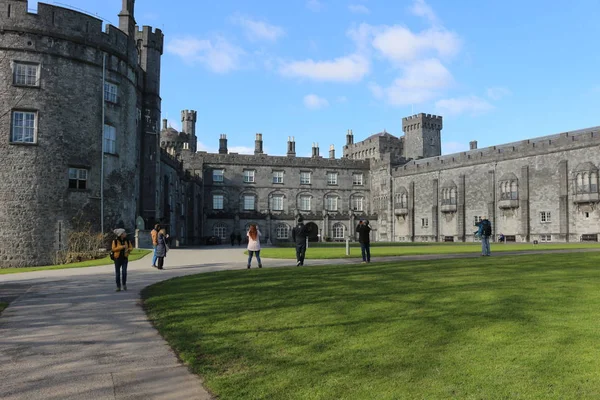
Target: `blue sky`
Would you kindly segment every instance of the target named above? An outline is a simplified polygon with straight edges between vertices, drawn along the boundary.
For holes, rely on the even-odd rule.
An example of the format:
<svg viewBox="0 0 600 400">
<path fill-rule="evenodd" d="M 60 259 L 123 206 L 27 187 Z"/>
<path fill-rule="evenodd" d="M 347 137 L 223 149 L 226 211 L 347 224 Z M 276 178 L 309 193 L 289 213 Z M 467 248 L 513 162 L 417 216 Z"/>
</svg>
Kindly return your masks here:
<svg viewBox="0 0 600 400">
<path fill-rule="evenodd" d="M 390 0 L 220 0 L 136 1 L 136 23 L 161 28 L 165 35 L 165 50 L 162 62 L 163 117 L 179 129 L 181 109 L 193 109 L 198 111 L 197 133 L 201 149 L 217 151 L 219 134 L 227 133 L 230 151 L 252 152 L 255 133 L 262 132 L 266 153 L 285 154 L 287 136 L 295 136 L 298 156 L 309 156 L 312 142 L 318 142 L 323 156 L 332 143 L 341 157 L 347 129 L 353 129 L 356 142 L 383 130 L 401 136 L 401 118 L 421 111 L 444 116 L 443 153 L 450 153 L 467 149 L 469 140 L 477 140 L 482 147 L 600 125 L 600 55 L 598 48 L 600 3 L 595 0 L 560 1 Z M 118 25 L 121 0 L 71 0 L 67 3 Z"/>
</svg>

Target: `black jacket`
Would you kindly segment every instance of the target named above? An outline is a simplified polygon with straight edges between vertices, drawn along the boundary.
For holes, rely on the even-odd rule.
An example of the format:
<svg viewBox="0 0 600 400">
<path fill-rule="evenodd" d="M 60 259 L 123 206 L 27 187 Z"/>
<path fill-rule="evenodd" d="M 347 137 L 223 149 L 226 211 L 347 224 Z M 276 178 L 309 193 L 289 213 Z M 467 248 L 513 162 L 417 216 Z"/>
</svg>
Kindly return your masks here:
<svg viewBox="0 0 600 400">
<path fill-rule="evenodd" d="M 306 238 L 308 235 L 308 229 L 306 225 L 303 224 L 305 223 L 300 222 L 292 231 L 292 237 L 296 245 L 301 245 L 306 243 Z"/>
<path fill-rule="evenodd" d="M 369 244 L 370 242 L 370 234 L 371 228 L 369 225 L 362 223 L 364 224 L 359 224 L 356 228 L 356 232 L 358 232 L 359 236 L 359 242 L 362 243 Z"/>
</svg>

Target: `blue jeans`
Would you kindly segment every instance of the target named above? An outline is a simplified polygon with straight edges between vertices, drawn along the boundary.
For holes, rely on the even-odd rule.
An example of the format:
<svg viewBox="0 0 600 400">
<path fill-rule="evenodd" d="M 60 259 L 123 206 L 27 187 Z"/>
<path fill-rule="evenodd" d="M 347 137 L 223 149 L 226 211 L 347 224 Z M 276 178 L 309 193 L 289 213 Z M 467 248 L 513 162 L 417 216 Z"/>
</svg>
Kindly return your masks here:
<svg viewBox="0 0 600 400">
<path fill-rule="evenodd" d="M 124 287 L 125 286 L 126 286 L 127 277 L 127 273 L 128 259 L 126 258 L 120 258 L 115 260 L 115 268 L 116 286 L 121 289 L 121 281 Z M 121 279 L 122 276 L 122 281 Z"/>
<path fill-rule="evenodd" d="M 248 254 L 248 261 L 247 265 L 250 267 L 252 259 L 254 253 L 255 255 L 259 266 L 263 265 L 262 264 L 260 257 L 260 250 L 254 251 L 250 251 L 249 249 Z"/>
<path fill-rule="evenodd" d="M 361 247 L 362 258 L 364 262 L 370 262 L 370 243 L 360 243 Z"/>
<path fill-rule="evenodd" d="M 153 249 L 154 249 L 152 261 L 152 266 L 156 266 L 157 258 L 156 252 L 157 246 L 158 245 L 153 245 Z"/>
<path fill-rule="evenodd" d="M 481 242 L 482 240 L 482 255 L 488 256 L 491 255 L 490 246 L 490 237 L 488 236 L 482 235 Z"/>
</svg>

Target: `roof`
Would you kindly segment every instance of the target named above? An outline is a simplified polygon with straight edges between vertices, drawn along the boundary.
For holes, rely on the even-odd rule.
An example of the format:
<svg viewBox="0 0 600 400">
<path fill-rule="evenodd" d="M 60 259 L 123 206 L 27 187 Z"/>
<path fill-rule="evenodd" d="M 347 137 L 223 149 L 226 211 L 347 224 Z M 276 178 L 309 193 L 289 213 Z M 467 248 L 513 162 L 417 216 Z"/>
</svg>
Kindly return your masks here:
<svg viewBox="0 0 600 400">
<path fill-rule="evenodd" d="M 365 139 L 366 140 L 373 139 L 379 137 L 392 137 L 396 138 L 395 136 L 389 133 L 384 130 L 383 132 L 380 132 L 372 135 Z"/>
</svg>

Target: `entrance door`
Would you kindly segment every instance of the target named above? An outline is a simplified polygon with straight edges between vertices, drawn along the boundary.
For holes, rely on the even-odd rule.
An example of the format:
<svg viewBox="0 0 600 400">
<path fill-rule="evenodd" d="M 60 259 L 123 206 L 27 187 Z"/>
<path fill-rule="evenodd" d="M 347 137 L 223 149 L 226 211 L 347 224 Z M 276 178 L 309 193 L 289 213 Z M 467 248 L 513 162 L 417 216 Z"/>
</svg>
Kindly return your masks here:
<svg viewBox="0 0 600 400">
<path fill-rule="evenodd" d="M 319 228 L 318 227 L 315 223 L 311 222 L 310 222 L 306 224 L 306 225 L 308 232 L 308 238 L 309 242 L 318 242 L 319 237 L 318 236 L 319 232 Z"/>
</svg>

